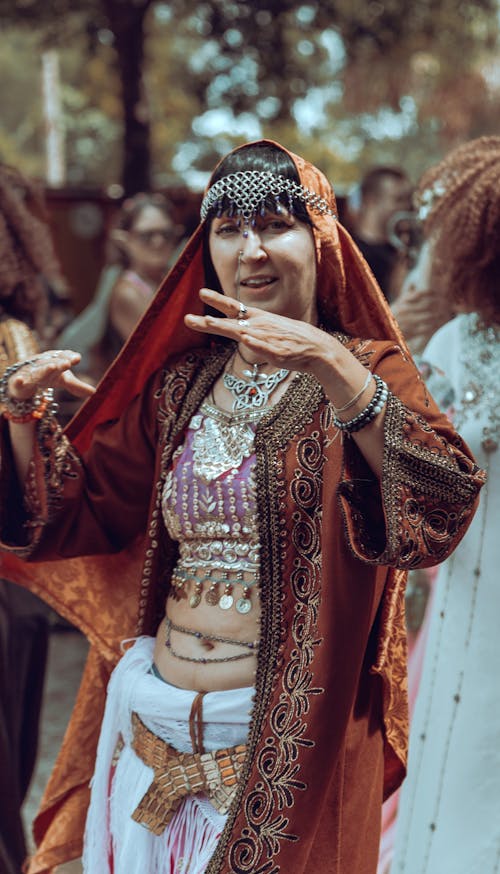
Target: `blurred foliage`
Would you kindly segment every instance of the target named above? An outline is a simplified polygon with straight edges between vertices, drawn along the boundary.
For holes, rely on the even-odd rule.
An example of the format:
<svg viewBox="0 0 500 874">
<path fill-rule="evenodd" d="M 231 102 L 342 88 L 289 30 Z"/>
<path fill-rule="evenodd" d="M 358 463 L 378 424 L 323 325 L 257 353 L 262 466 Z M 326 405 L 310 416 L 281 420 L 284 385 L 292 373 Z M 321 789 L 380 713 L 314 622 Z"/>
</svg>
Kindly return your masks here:
<svg viewBox="0 0 500 874">
<path fill-rule="evenodd" d="M 342 187 L 349 186 L 370 163 L 402 163 L 414 177 L 456 143 L 475 135 L 498 132 L 500 93 L 498 58 L 498 0 L 371 0 L 251 0 L 169 0 L 50 0 L 0 0 L 0 15 L 9 35 L 0 52 L 5 105 L 0 126 L 0 155 L 7 160 L 18 158 L 27 172 L 43 173 L 43 120 L 39 96 L 37 51 L 58 45 L 61 57 L 69 176 L 73 181 L 109 184 L 131 176 L 141 187 L 147 181 L 150 152 L 155 183 L 170 184 L 189 174 L 192 184 L 200 184 L 218 156 L 237 143 L 263 135 L 279 140 L 318 163 Z"/>
</svg>

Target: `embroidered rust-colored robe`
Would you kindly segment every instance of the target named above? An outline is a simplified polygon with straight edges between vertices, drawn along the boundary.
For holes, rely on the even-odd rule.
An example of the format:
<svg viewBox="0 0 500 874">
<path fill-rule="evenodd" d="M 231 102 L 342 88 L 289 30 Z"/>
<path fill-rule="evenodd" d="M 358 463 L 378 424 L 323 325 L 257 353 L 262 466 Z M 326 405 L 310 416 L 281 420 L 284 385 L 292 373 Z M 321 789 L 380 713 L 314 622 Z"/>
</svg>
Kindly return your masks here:
<svg viewBox="0 0 500 874">
<path fill-rule="evenodd" d="M 429 397 L 412 364 L 394 342 L 344 340 L 363 363 L 386 380 L 392 391 L 386 411 L 384 470 L 379 484 L 350 438 L 343 441 L 332 424 L 332 408 L 314 377 L 299 375 L 275 408 L 259 423 L 256 436 L 256 477 L 261 546 L 262 626 L 249 752 L 241 783 L 207 874 L 276 874 L 281 871 L 297 874 L 372 874 L 376 870 L 381 799 L 397 787 L 404 774 L 407 732 L 403 590 L 406 569 L 433 564 L 447 557 L 467 529 L 483 478 L 465 446 Z M 9 567 L 9 551 L 43 562 L 44 597 L 82 628 L 93 644 L 72 720 L 34 828 L 41 846 L 28 871 L 46 872 L 59 862 L 79 855 L 105 687 L 122 639 L 138 633 L 154 633 L 163 611 L 176 550 L 161 521 L 161 488 L 172 453 L 183 439 L 186 425 L 228 358 L 229 347 L 190 352 L 165 371 L 156 371 L 120 418 L 98 426 L 88 451 L 81 458 L 48 419 L 40 429 L 35 463 L 28 491 L 33 523 L 26 534 L 15 484 L 9 476 L 9 441 L 4 442 L 2 487 L 4 566 Z M 26 583 L 41 592 L 31 566 L 26 566 Z M 91 555 L 87 562 L 70 556 Z"/>
</svg>

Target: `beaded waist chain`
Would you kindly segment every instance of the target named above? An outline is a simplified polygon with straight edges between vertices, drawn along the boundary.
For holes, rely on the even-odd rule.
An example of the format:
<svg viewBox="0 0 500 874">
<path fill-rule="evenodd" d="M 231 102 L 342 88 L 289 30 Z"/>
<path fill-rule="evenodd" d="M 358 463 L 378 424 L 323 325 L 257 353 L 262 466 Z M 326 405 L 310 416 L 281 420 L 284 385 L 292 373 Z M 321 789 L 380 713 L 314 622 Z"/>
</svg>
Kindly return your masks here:
<svg viewBox="0 0 500 874">
<path fill-rule="evenodd" d="M 246 755 L 247 747 L 243 744 L 211 752 L 181 753 L 148 729 L 141 720 L 137 713 L 132 713 L 133 736 L 132 747 L 139 758 L 155 771 L 153 781 L 131 817 L 156 835 L 161 835 L 185 797 L 199 793 L 205 793 L 221 815 L 227 813 L 237 787 L 239 777 Z"/>
</svg>

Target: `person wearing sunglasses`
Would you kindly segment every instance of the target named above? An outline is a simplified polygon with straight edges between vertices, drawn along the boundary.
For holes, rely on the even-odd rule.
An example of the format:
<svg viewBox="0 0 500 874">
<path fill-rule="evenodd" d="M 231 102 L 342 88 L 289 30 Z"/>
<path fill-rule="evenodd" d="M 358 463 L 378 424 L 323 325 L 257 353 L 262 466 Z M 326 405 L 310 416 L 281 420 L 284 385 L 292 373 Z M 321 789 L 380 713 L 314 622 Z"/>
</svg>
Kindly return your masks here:
<svg viewBox="0 0 500 874">
<path fill-rule="evenodd" d="M 124 201 L 109 235 L 108 257 L 93 300 L 83 311 L 59 336 L 57 342 L 59 348 L 73 348 L 82 355 L 80 371 L 85 374 L 96 383 L 118 354 L 149 305 L 155 292 L 171 263 L 183 231 L 172 219 L 172 206 L 163 194 L 140 193 Z"/>
</svg>

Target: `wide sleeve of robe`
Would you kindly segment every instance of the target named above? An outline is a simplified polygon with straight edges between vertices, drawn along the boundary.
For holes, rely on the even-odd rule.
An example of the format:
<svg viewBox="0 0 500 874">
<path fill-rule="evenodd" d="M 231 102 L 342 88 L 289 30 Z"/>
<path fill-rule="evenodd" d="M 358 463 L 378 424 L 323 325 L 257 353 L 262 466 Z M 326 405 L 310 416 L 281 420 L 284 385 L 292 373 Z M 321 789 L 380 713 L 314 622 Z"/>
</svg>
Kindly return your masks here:
<svg viewBox="0 0 500 874">
<path fill-rule="evenodd" d="M 369 469 L 352 439 L 344 440 L 343 470 L 338 493 L 349 548 L 358 561 L 386 570 L 378 608 L 376 646 L 371 672 L 383 680 L 385 741 L 385 797 L 398 787 L 404 773 L 407 750 L 407 702 L 405 592 L 407 571 L 420 567 L 431 567 L 446 559 L 465 535 L 478 504 L 480 490 L 485 481 L 485 473 L 477 465 L 468 447 L 454 429 L 446 415 L 438 408 L 421 376 L 399 347 L 390 343 L 379 344 L 351 341 L 352 350 L 366 365 L 385 379 L 391 390 L 386 411 L 383 468 L 380 483 Z"/>
<path fill-rule="evenodd" d="M 351 438 L 345 440 L 344 471 L 339 490 L 350 547 L 360 560 L 408 571 L 413 568 L 432 566 L 444 560 L 458 544 L 470 522 L 485 475 L 476 463 L 470 450 L 435 403 L 418 371 L 406 358 L 399 347 L 381 344 L 369 351 L 362 343 L 354 352 L 387 382 L 392 391 L 386 407 L 383 468 L 380 484 L 367 466 Z"/>
<path fill-rule="evenodd" d="M 120 420 L 107 421 L 96 429 L 89 451 L 82 458 L 64 435 L 53 415 L 44 418 L 37 427 L 34 451 L 24 491 L 17 482 L 6 423 L 2 429 L 0 485 L 0 525 L 2 548 L 23 557 L 38 560 L 115 553 L 127 546 L 146 529 L 155 465 L 157 438 L 156 396 L 161 375 L 157 374 L 141 394 L 135 397 Z"/>
</svg>

